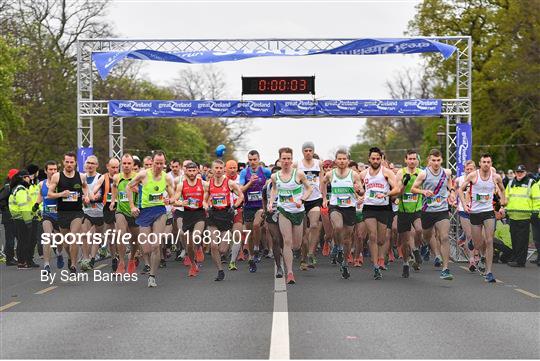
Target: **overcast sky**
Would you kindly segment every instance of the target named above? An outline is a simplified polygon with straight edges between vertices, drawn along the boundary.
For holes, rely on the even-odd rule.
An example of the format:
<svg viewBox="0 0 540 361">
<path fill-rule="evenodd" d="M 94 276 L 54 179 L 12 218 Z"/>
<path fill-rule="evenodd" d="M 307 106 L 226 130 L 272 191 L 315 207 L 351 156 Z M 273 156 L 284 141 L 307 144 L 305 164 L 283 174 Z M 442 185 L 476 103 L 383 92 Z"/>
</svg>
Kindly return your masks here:
<svg viewBox="0 0 540 361">
<path fill-rule="evenodd" d="M 253 1 L 135 1 L 113 0 L 108 13 L 114 32 L 122 37 L 139 38 L 343 38 L 400 37 L 406 29 L 408 21 L 414 17 L 416 1 L 369 1 L 347 2 Z M 226 90 L 229 99 L 239 99 L 241 91 L 241 76 L 270 75 L 316 75 L 316 97 L 320 99 L 385 99 L 390 97 L 384 83 L 401 71 L 420 66 L 420 55 L 391 55 L 337 56 L 322 55 L 306 57 L 254 59 L 216 64 L 225 76 L 227 84 Z M 299 118 L 263 119 L 257 118 L 252 121 L 253 129 L 245 141 L 246 146 L 235 155 L 239 160 L 245 161 L 248 149 L 257 149 L 264 161 L 271 162 L 277 158 L 277 149 L 282 146 L 290 146 L 295 150 L 295 158 L 299 157 L 302 143 L 308 140 L 315 142 L 316 152 L 326 159 L 340 146 L 349 146 L 355 142 L 365 120 L 361 118 Z M 197 70 L 202 69 L 202 65 L 192 65 L 158 62 L 148 63 L 143 68 L 143 75 L 157 84 L 168 85 L 180 70 L 190 67 Z M 276 99 L 276 96 L 253 96 L 247 99 Z M 290 99 L 309 99 L 309 95 L 284 97 Z"/>
</svg>

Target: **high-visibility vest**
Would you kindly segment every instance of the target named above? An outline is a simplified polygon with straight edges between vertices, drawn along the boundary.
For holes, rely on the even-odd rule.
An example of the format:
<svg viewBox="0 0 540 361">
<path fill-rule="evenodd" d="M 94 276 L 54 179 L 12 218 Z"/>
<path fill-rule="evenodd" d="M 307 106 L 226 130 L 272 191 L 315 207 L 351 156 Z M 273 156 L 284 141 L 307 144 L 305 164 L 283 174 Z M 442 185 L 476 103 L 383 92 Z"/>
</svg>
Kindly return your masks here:
<svg viewBox="0 0 540 361">
<path fill-rule="evenodd" d="M 532 212 L 538 214 L 540 211 L 540 180 L 538 180 L 532 185 L 531 190 L 532 211 Z"/>
<path fill-rule="evenodd" d="M 34 203 L 32 199 L 32 195 L 28 188 L 27 188 L 22 185 L 18 185 L 11 194 L 9 198 L 9 208 L 11 215 L 13 219 L 23 219 L 27 224 L 31 222 L 33 217 L 32 212 L 32 207 Z"/>
<path fill-rule="evenodd" d="M 505 192 L 508 202 L 506 209 L 509 218 L 513 220 L 523 220 L 530 219 L 532 213 L 532 209 L 531 186 L 533 182 L 533 179 L 529 179 L 528 183 L 523 184 L 519 186 L 513 186 L 514 180 L 511 180 L 507 185 Z"/>
</svg>

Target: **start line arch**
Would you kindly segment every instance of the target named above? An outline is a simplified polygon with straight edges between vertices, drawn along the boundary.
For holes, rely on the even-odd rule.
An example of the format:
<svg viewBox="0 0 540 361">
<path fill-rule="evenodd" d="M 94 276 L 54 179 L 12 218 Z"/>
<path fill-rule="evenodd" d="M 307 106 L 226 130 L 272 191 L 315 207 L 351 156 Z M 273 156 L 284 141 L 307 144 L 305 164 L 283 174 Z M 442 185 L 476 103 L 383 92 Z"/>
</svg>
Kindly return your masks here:
<svg viewBox="0 0 540 361">
<path fill-rule="evenodd" d="M 120 157 L 123 152 L 123 116 L 142 116 L 137 114 L 122 114 L 117 108 L 119 101 L 93 99 L 93 82 L 97 75 L 94 67 L 92 55 L 97 53 L 149 51 L 174 53 L 185 52 L 240 52 L 248 50 L 253 52 L 323 52 L 350 44 L 358 38 L 302 38 L 280 39 L 141 39 L 95 38 L 77 40 L 77 136 L 78 156 L 86 150 L 92 152 L 93 142 L 93 120 L 97 117 L 109 117 L 109 157 Z M 352 117 L 373 117 L 382 116 L 403 117 L 426 116 L 444 116 L 446 120 L 446 167 L 459 176 L 463 172 L 464 161 L 470 158 L 472 145 L 471 114 L 472 41 L 470 36 L 439 36 L 422 38 L 376 39 L 390 42 L 395 40 L 410 41 L 420 40 L 437 42 L 455 47 L 455 79 L 456 89 L 455 98 L 437 100 L 436 112 L 416 115 L 400 112 L 382 113 L 382 115 L 362 113 L 335 115 L 318 102 L 330 102 L 313 100 L 311 106 L 314 111 L 291 115 L 277 110 L 282 102 L 272 102 L 273 111 L 270 116 L 285 117 L 297 116 L 304 117 L 318 116 L 329 117 L 341 116 Z M 456 214 L 451 212 L 451 227 L 450 231 L 451 257 L 456 261 L 466 260 L 465 255 L 457 245 L 460 229 Z M 235 116 L 240 118 L 243 114 L 230 115 L 225 112 L 214 116 L 219 117 Z M 241 106 L 242 101 L 233 101 L 235 107 Z M 143 116 L 164 117 L 156 113 Z M 366 101 L 358 100 L 360 109 Z M 174 115 L 179 118 L 186 115 Z"/>
</svg>

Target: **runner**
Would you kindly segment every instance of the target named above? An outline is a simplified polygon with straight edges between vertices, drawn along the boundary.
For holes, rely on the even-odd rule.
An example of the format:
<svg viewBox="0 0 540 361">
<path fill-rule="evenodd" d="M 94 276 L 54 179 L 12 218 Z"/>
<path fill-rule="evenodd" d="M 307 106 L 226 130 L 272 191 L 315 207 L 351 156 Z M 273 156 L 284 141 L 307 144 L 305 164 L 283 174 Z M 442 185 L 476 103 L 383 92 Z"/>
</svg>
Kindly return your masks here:
<svg viewBox="0 0 540 361">
<path fill-rule="evenodd" d="M 231 255 L 228 268 L 231 271 L 237 271 L 236 261 L 242 248 L 244 244 L 246 244 L 244 237 L 241 242 L 233 242 L 232 248 Z M 236 232 L 244 235 L 243 228 L 243 208 L 241 204 L 235 211 L 232 230 L 233 234 Z M 239 185 L 238 165 L 235 160 L 229 160 L 226 164 L 226 174 L 227 178 L 233 181 Z M 231 193 L 231 202 L 235 203 L 238 197 L 235 193 Z M 262 205 L 265 205 L 264 201 Z"/>
<path fill-rule="evenodd" d="M 68 232 L 76 235 L 80 233 L 84 216 L 82 205 L 87 204 L 93 199 L 89 191 L 85 175 L 75 170 L 76 164 L 76 154 L 72 152 L 66 152 L 64 156 L 62 172 L 55 173 L 51 178 L 47 196 L 50 199 L 57 199 L 58 223 L 61 233 L 65 236 Z M 68 260 L 68 267 L 71 273 L 78 273 L 75 265 L 78 259 L 78 245 L 74 243 L 71 245 L 66 245 L 70 256 Z"/>
<path fill-rule="evenodd" d="M 119 173 L 119 160 L 115 158 L 111 158 L 106 165 L 107 173 L 100 178 L 100 182 L 97 186 L 102 189 L 103 215 L 104 226 L 103 231 L 111 230 L 112 232 L 115 228 L 115 212 L 114 208 L 111 208 L 112 192 L 112 187 L 114 176 Z M 113 272 L 117 272 L 118 262 L 118 253 L 117 244 L 109 244 L 109 248 L 111 255 L 111 265 Z M 99 245 L 93 245 L 91 252 L 92 259 L 94 259 L 98 251 Z"/>
<path fill-rule="evenodd" d="M 498 191 L 501 206 L 506 205 L 506 201 L 505 192 L 501 177 L 496 172 L 492 170 L 492 162 L 491 155 L 486 153 L 481 156 L 480 161 L 480 169 L 475 172 L 472 172 L 465 177 L 464 182 L 458 189 L 458 194 L 466 212 L 470 215 L 472 238 L 476 249 L 485 249 L 486 271 L 485 280 L 490 283 L 497 282 L 492 272 L 493 252 L 493 239 L 496 221 L 493 203 L 493 197 L 496 191 Z M 471 202 L 470 207 L 465 198 L 464 192 L 470 184 Z"/>
<path fill-rule="evenodd" d="M 281 262 L 282 258 L 283 242 L 283 238 L 280 231 L 278 222 L 279 212 L 277 208 L 278 196 L 276 191 L 275 195 L 276 195 L 272 201 L 272 211 L 269 211 L 267 206 L 269 202 L 269 198 L 272 188 L 272 180 L 268 179 L 265 187 L 263 190 L 263 202 L 265 215 L 264 221 L 268 228 L 269 233 L 272 240 L 272 247 L 273 255 L 276 267 L 276 278 L 282 278 L 284 273 Z M 281 170 L 280 166 L 275 166 L 271 169 L 273 174 Z"/>
<path fill-rule="evenodd" d="M 140 226 L 140 242 L 144 254 L 150 255 L 150 271 L 148 279 L 148 287 L 157 287 L 156 276 L 160 260 L 160 251 L 163 240 L 163 235 L 165 230 L 166 216 L 165 202 L 174 201 L 175 195 L 173 191 L 171 178 L 167 176 L 164 171 L 165 163 L 165 156 L 163 152 L 158 151 L 153 154 L 152 168 L 141 171 L 129 182 L 126 188 L 127 197 L 129 201 L 132 215 L 137 218 L 135 222 Z M 139 194 L 137 206 L 135 206 L 135 199 L 132 189 L 139 186 Z M 165 199 L 162 195 L 166 189 L 169 198 Z M 151 233 L 155 234 L 157 238 L 149 237 Z"/>
<path fill-rule="evenodd" d="M 195 247 L 201 246 L 202 234 L 205 228 L 205 211 L 203 207 L 204 195 L 204 188 L 206 184 L 198 175 L 198 167 L 196 163 L 191 162 L 186 165 L 186 169 L 182 183 L 178 184 L 176 191 L 176 198 L 181 200 L 175 201 L 174 206 L 184 206 L 182 226 L 182 232 L 186 234 L 186 245 L 188 256 L 190 260 L 190 268 L 188 276 L 193 277 L 197 275 L 199 271 L 195 254 Z"/>
<path fill-rule="evenodd" d="M 137 267 L 135 258 L 138 246 L 137 242 L 137 238 L 139 234 L 139 226 L 136 222 L 132 214 L 126 188 L 130 182 L 134 179 L 137 174 L 133 169 L 134 162 L 131 154 L 127 153 L 121 157 L 122 165 L 122 172 L 113 177 L 112 198 L 109 208 L 111 210 L 116 209 L 115 220 L 115 229 L 122 233 L 128 234 L 132 237 L 129 238 L 131 244 L 130 255 L 127 270 L 128 273 L 135 273 Z M 116 273 L 123 273 L 125 269 L 125 265 L 126 245 L 121 242 L 117 246 L 119 257 L 119 261 Z M 134 200 L 134 204 L 138 204 L 138 189 L 132 189 Z M 145 273 L 150 271 L 147 269 Z"/>
<path fill-rule="evenodd" d="M 412 193 L 423 195 L 423 204 L 421 214 L 421 220 L 424 238 L 440 242 L 440 250 L 441 256 L 436 254 L 436 258 L 441 259 L 442 255 L 442 270 L 439 278 L 446 280 L 452 280 L 453 276 L 448 267 L 450 253 L 449 236 L 450 221 L 449 220 L 449 205 L 453 204 L 455 200 L 454 191 L 451 185 L 451 171 L 441 167 L 442 161 L 442 153 L 437 149 L 432 149 L 429 154 L 428 161 L 428 167 L 418 175 L 411 189 Z M 432 242 L 432 250 L 438 249 Z"/>
<path fill-rule="evenodd" d="M 222 281 L 225 275 L 220 257 L 228 252 L 228 247 L 230 242 L 235 240 L 242 241 L 242 231 L 237 239 L 237 234 L 231 233 L 235 211 L 243 202 L 243 194 L 236 182 L 227 178 L 224 173 L 224 168 L 225 164 L 220 160 L 215 160 L 212 164 L 212 173 L 213 175 L 205 185 L 204 205 L 208 212 L 208 229 L 212 234 L 211 251 L 212 258 L 218 270 L 218 274 L 215 281 Z M 232 203 L 231 193 L 235 193 L 237 197 L 234 203 Z"/>
<path fill-rule="evenodd" d="M 420 270 L 420 265 L 422 261 L 418 245 L 421 244 L 422 230 L 420 216 L 420 212 L 422 208 L 422 196 L 411 192 L 411 188 L 419 174 L 417 152 L 414 150 L 408 150 L 405 156 L 406 167 L 401 168 L 396 175 L 397 183 L 397 187 L 400 191 L 397 218 L 397 226 L 399 247 L 401 247 L 403 258 L 403 267 L 402 278 L 408 278 L 410 273 L 409 271 L 410 265 L 409 259 L 411 255 L 414 257 L 412 266 L 416 271 Z"/>
<path fill-rule="evenodd" d="M 52 199 L 48 197 L 48 192 L 53 175 L 57 173 L 57 164 L 53 161 L 49 161 L 45 163 L 44 168 L 47 178 L 39 183 L 39 191 L 38 199 L 34 207 L 35 210 L 39 204 L 42 204 L 43 233 L 50 235 L 59 231 L 57 208 L 57 199 Z M 51 248 L 51 243 L 43 243 L 44 269 L 49 275 L 51 272 L 50 264 Z M 62 253 L 63 244 L 61 244 L 56 248 L 57 260 L 57 268 L 59 269 L 63 268 L 64 264 Z"/>
<path fill-rule="evenodd" d="M 332 241 L 333 233 L 332 227 L 329 214 L 329 211 L 327 207 L 321 207 L 321 219 L 323 227 L 323 234 L 324 232 L 323 240 L 323 244 L 322 253 L 324 257 L 330 255 L 330 249 Z M 323 163 L 323 175 L 329 172 L 333 169 L 334 163 L 332 160 L 325 160 Z M 331 185 L 332 184 L 328 183 L 326 196 L 328 201 L 330 200 L 331 190 Z M 333 264 L 335 264 L 335 257 L 337 254 L 337 249 L 332 260 Z"/>
<path fill-rule="evenodd" d="M 463 205 L 463 203 L 458 196 L 457 203 L 458 213 L 461 227 L 463 230 L 465 238 L 465 248 L 467 251 L 469 258 L 469 268 L 470 272 L 476 272 L 477 264 L 472 237 L 470 220 L 469 219 L 469 213 L 465 212 Z M 457 190 L 462 186 L 467 175 L 475 171 L 476 166 L 474 160 L 465 161 L 464 174 L 456 178 L 455 182 Z M 470 205 L 470 182 L 465 191 L 465 203 Z"/>
<path fill-rule="evenodd" d="M 305 211 L 304 204 L 311 194 L 313 190 L 305 175 L 301 170 L 297 170 L 292 167 L 292 160 L 293 152 L 291 148 L 285 147 L 278 150 L 282 169 L 271 176 L 272 186 L 267 208 L 269 213 L 273 211 L 273 200 L 277 193 L 278 199 L 277 204 L 277 208 L 279 212 L 278 222 L 283 240 L 283 256 L 287 273 L 287 283 L 292 284 L 296 283 L 294 276 L 292 265 L 293 261 L 293 250 L 298 250 L 302 243 L 303 219 L 305 215 Z"/>
<path fill-rule="evenodd" d="M 84 217 L 82 225 L 82 233 L 86 234 L 86 242 L 83 243 L 82 248 L 83 257 L 80 263 L 81 270 L 86 271 L 94 267 L 95 255 L 97 252 L 97 246 L 92 245 L 92 234 L 103 232 L 104 219 L 103 198 L 103 176 L 96 171 L 99 165 L 98 158 L 91 154 L 85 161 L 85 173 L 87 180 L 90 195 L 93 200 L 83 206 Z M 96 253 L 90 254 L 93 247 Z"/>
<path fill-rule="evenodd" d="M 392 207 L 390 202 L 390 198 L 398 194 L 400 190 L 397 186 L 394 173 L 389 169 L 381 165 L 382 161 L 382 153 L 379 148 L 374 147 L 369 150 L 368 159 L 369 167 L 360 173 L 360 178 L 365 188 L 365 196 L 363 206 L 363 216 L 369 235 L 369 248 L 374 271 L 374 279 L 379 280 L 382 278 L 381 269 L 385 269 L 384 259 L 387 250 L 386 245 L 387 231 L 391 227 L 392 213 Z"/>
<path fill-rule="evenodd" d="M 251 231 L 248 241 L 249 253 L 249 270 L 252 274 L 257 271 L 256 261 L 259 261 L 259 250 L 261 235 L 261 227 L 263 220 L 262 189 L 271 175 L 271 171 L 267 168 L 261 167 L 259 153 L 255 150 L 251 150 L 248 154 L 249 165 L 240 173 L 240 181 L 241 188 L 244 194 L 244 198 L 243 219 L 246 229 Z"/>
<path fill-rule="evenodd" d="M 314 159 L 314 142 L 305 142 L 302 146 L 303 159 L 293 166 L 304 173 L 310 183 L 313 190 L 311 194 L 306 200 L 304 206 L 307 219 L 305 223 L 307 227 L 304 234 L 304 240 L 302 248 L 302 254 L 301 269 L 314 268 L 317 263 L 315 255 L 316 248 L 319 238 L 321 227 L 320 222 L 322 199 L 320 189 L 320 176 L 323 171 L 322 164 L 319 159 Z M 307 255 L 307 264 L 305 261 Z"/>
<path fill-rule="evenodd" d="M 350 276 L 347 257 L 350 253 L 351 249 L 351 236 L 353 228 L 356 222 L 356 213 L 357 193 L 362 194 L 362 186 L 360 182 L 360 175 L 349 168 L 349 156 L 347 152 L 339 149 L 336 153 L 335 163 L 337 168 L 325 174 L 320 184 L 320 189 L 323 199 L 323 207 L 326 208 L 330 204 L 329 210 L 335 245 L 337 249 L 336 261 L 340 264 L 341 277 L 347 280 Z M 327 184 L 331 184 L 331 191 L 330 200 L 327 199 Z"/>
</svg>

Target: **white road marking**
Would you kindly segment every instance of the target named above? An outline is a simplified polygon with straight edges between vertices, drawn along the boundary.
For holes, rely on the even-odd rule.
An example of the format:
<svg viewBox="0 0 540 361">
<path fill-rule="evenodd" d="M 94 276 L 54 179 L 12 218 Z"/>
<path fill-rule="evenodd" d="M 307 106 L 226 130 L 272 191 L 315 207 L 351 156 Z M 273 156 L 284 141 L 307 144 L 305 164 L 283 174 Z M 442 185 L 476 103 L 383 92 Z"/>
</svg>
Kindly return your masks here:
<svg viewBox="0 0 540 361">
<path fill-rule="evenodd" d="M 540 296 L 539 296 L 528 291 L 521 289 L 517 288 L 514 290 L 530 297 L 535 298 L 540 298 Z"/>
<path fill-rule="evenodd" d="M 290 359 L 289 321 L 288 320 L 287 294 L 286 290 L 285 275 L 281 279 L 275 278 L 274 297 L 274 303 L 271 335 L 269 359 L 275 359 L 286 360 Z M 278 270 L 276 266 L 274 270 Z"/>
<path fill-rule="evenodd" d="M 2 312 L 20 303 L 20 301 L 15 301 L 11 302 L 5 305 L 0 307 L 0 312 Z"/>
<path fill-rule="evenodd" d="M 56 286 L 52 286 L 47 288 L 46 288 L 37 292 L 35 292 L 35 294 L 40 295 L 55 289 L 58 287 Z"/>
</svg>

